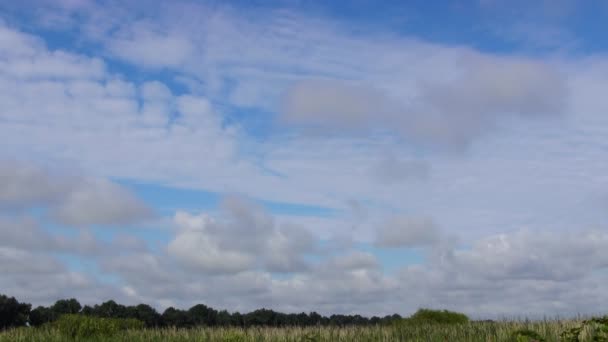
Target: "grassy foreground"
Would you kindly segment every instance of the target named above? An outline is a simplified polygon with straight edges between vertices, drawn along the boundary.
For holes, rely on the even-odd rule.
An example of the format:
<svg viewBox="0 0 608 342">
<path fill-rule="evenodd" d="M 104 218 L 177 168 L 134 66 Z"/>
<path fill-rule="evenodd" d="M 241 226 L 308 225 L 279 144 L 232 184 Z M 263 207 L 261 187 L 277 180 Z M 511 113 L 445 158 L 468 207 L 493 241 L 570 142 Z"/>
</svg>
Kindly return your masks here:
<svg viewBox="0 0 608 342">
<path fill-rule="evenodd" d="M 115 341 L 230 341 L 234 342 L 257 341 L 443 341 L 577 341 L 570 339 L 564 339 L 559 336 L 564 332 L 580 326 L 581 321 L 567 321 L 519 322 L 475 322 L 454 325 L 428 324 L 389 326 L 354 327 L 319 327 L 299 328 L 295 327 L 277 328 L 266 327 L 241 329 L 237 328 L 153 329 L 131 330 L 122 331 L 111 336 L 101 336 L 85 338 L 80 337 L 75 339 L 64 334 L 57 327 L 47 326 L 36 328 L 20 328 L 8 330 L 0 333 L 0 341 Z M 608 341 L 603 339 L 597 327 L 587 326 L 581 332 L 579 341 Z M 516 333 L 525 329 L 537 333 L 540 339 Z"/>
</svg>

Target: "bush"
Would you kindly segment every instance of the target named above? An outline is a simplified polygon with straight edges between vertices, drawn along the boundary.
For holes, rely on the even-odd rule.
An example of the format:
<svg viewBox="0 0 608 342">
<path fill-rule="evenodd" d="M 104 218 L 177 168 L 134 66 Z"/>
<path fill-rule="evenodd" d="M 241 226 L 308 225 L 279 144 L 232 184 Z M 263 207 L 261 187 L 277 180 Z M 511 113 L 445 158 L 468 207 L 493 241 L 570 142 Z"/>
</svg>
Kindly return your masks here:
<svg viewBox="0 0 608 342">
<path fill-rule="evenodd" d="M 52 323 L 62 335 L 77 339 L 82 338 L 111 336 L 125 330 L 143 329 L 144 325 L 141 321 L 134 319 L 103 318 L 72 314 L 66 314 L 68 315 L 63 315 L 56 321 Z"/>
<path fill-rule="evenodd" d="M 465 314 L 446 310 L 419 309 L 416 313 L 406 320 L 411 323 L 415 323 L 417 324 L 421 323 L 440 324 L 464 324 L 469 322 L 469 318 Z"/>
<path fill-rule="evenodd" d="M 545 340 L 540 334 L 532 330 L 526 329 L 522 329 L 524 330 L 518 330 L 514 332 L 511 336 L 511 341 L 514 342 L 544 342 Z"/>
<path fill-rule="evenodd" d="M 584 321 L 579 325 L 570 329 L 566 330 L 561 333 L 561 340 L 567 342 L 577 342 L 581 341 L 581 335 L 586 328 L 587 332 L 593 341 L 608 341 L 608 315 L 600 318 L 594 318 L 588 319 Z"/>
</svg>

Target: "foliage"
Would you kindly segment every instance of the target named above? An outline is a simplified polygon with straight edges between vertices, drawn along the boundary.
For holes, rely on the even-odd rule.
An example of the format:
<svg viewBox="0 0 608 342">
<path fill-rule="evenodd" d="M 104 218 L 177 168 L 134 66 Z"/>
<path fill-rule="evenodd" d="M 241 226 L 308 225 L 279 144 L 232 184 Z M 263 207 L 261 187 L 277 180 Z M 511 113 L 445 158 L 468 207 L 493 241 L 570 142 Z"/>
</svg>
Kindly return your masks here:
<svg viewBox="0 0 608 342">
<path fill-rule="evenodd" d="M 50 309 L 58 316 L 65 314 L 75 314 L 80 312 L 82 307 L 80 303 L 76 299 L 72 298 L 73 299 L 64 299 L 56 301 L 54 305 Z"/>
<path fill-rule="evenodd" d="M 584 321 L 577 326 L 563 332 L 561 335 L 562 340 L 566 342 L 579 342 L 584 340 L 586 335 L 591 341 L 598 342 L 608 342 L 608 315 L 600 318 L 592 318 Z"/>
<path fill-rule="evenodd" d="M 358 315 L 338 315 L 324 316 L 315 312 L 286 314 L 268 309 L 261 309 L 246 313 L 219 311 L 202 304 L 197 304 L 187 310 L 168 308 L 161 315 L 150 305 L 125 306 L 110 300 L 98 305 L 81 307 L 76 299 L 63 299 L 48 307 L 40 306 L 30 311 L 31 304 L 20 303 L 14 298 L 0 295 L 0 328 L 7 329 L 0 333 L 0 341 L 64 341 L 68 339 L 99 341 L 107 340 L 107 336 L 116 341 L 231 341 L 236 342 L 259 341 L 460 341 L 525 342 L 541 341 L 554 342 L 608 341 L 608 317 L 565 321 L 498 321 L 470 321 L 466 315 L 457 312 L 421 309 L 405 320 L 398 314 L 369 318 Z M 36 328 L 24 328 L 29 316 L 29 323 Z"/>
<path fill-rule="evenodd" d="M 31 305 L 24 303 L 20 303 L 13 297 L 8 297 L 4 295 L 0 295 L 0 330 L 7 328 L 13 327 L 24 326 L 27 322 L 31 307 Z"/>
<path fill-rule="evenodd" d="M 81 337 L 75 339 L 79 341 L 97 341 L 140 342 L 226 341 L 234 342 L 289 341 L 293 342 L 316 341 L 323 342 L 370 341 L 457 342 L 461 341 L 470 342 L 486 341 L 490 342 L 512 342 L 515 332 L 527 330 L 536 332 L 548 342 L 558 342 L 562 331 L 578 327 L 582 322 L 573 320 L 571 321 L 539 321 L 535 322 L 525 321 L 471 322 L 464 324 L 436 324 L 398 325 L 340 326 L 331 325 L 323 326 L 296 327 L 292 326 L 278 327 L 208 327 L 204 326 L 186 329 L 160 328 L 136 330 L 124 330 L 108 338 L 93 336 L 89 338 Z M 25 342 L 29 341 L 62 342 L 70 339 L 51 324 L 36 328 L 20 328 L 8 330 L 0 334 L 0 342 L 16 341 Z M 592 337 L 584 331 L 579 341 L 593 341 Z"/>
<path fill-rule="evenodd" d="M 218 312 L 215 310 L 203 304 L 198 304 L 188 309 L 188 316 L 192 317 L 192 324 L 199 326 L 203 325 L 210 326 L 214 326 L 217 324 L 218 316 Z"/>
<path fill-rule="evenodd" d="M 29 319 L 30 325 L 35 326 L 40 326 L 46 323 L 52 322 L 56 320 L 57 316 L 56 315 L 51 308 L 47 308 L 42 306 L 39 306 L 30 312 Z"/>
<path fill-rule="evenodd" d="M 65 314 L 52 324 L 57 330 L 62 335 L 77 339 L 95 337 L 102 337 L 113 336 L 122 331 L 129 330 L 142 329 L 144 326 L 143 322 L 133 319 L 104 318 L 72 314 Z"/>
<path fill-rule="evenodd" d="M 513 331 L 512 338 L 512 342 L 544 342 L 545 340 L 540 334 L 532 330 L 526 329 L 522 329 L 514 332 Z"/>
<path fill-rule="evenodd" d="M 33 326 L 39 326 L 48 323 L 53 322 L 61 316 L 65 314 L 76 314 L 80 312 L 82 308 L 80 303 L 76 299 L 72 298 L 73 299 L 62 299 L 55 302 L 51 307 L 47 307 L 39 306 L 30 312 L 29 317 L 29 323 Z"/>
<path fill-rule="evenodd" d="M 172 307 L 168 307 L 163 313 L 161 317 L 164 325 L 170 327 L 191 327 L 193 324 L 192 320 L 187 311 L 180 310 Z"/>
<path fill-rule="evenodd" d="M 161 319 L 161 315 L 157 313 L 155 309 L 148 305 L 144 304 L 140 304 L 133 307 L 127 307 L 128 313 L 128 317 L 137 319 L 143 322 L 148 327 L 156 327 L 160 326 L 162 321 Z"/>
<path fill-rule="evenodd" d="M 419 324 L 423 323 L 440 324 L 464 324 L 469 322 L 469 318 L 465 314 L 446 310 L 420 309 L 409 318 L 407 320 L 408 323 Z"/>
<path fill-rule="evenodd" d="M 385 325 L 391 322 L 401 320 L 401 316 L 396 314 L 383 317 L 375 317 L 369 318 L 358 315 L 339 315 L 323 316 L 315 312 L 305 313 L 283 313 L 268 309 L 261 309 L 243 314 L 237 312 L 231 313 L 225 310 L 218 311 L 203 304 L 197 304 L 186 310 L 169 307 L 161 315 L 151 306 L 144 304 L 140 304 L 136 306 L 126 306 L 111 300 L 91 306 L 87 305 L 83 307 L 77 300 L 72 298 L 59 300 L 49 307 L 39 306 L 30 312 L 29 306 L 25 307 L 24 313 L 18 323 L 6 326 L 15 326 L 24 325 L 29 313 L 29 323 L 33 326 L 40 326 L 54 321 L 67 314 L 77 314 L 88 316 L 106 318 L 132 318 L 140 321 L 150 328 L 170 327 L 181 328 L 192 328 L 206 326 L 213 327 L 220 326 L 224 327 L 231 326 L 235 327 L 268 326 L 276 327 L 295 326 L 305 327 L 312 326 L 352 326 Z M 0 306 L 0 313 L 8 306 Z"/>
</svg>

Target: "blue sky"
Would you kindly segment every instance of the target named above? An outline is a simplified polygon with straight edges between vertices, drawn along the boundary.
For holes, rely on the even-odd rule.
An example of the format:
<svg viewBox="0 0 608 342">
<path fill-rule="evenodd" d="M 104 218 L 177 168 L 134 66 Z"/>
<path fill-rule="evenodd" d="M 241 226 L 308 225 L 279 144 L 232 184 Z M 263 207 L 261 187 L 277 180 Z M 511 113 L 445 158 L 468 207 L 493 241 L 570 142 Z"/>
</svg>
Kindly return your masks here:
<svg viewBox="0 0 608 342">
<path fill-rule="evenodd" d="M 608 305 L 608 296 L 601 290 L 608 261 L 606 150 L 608 63 L 603 35 L 608 5 L 601 1 L 363 1 L 341 2 L 297 1 L 152 1 L 146 3 L 84 0 L 28 1 L 0 4 L 0 240 L 0 289 L 36 304 L 47 304 L 63 297 L 76 297 L 89 304 L 110 298 L 127 303 L 147 302 L 161 310 L 169 306 L 188 307 L 200 301 L 215 307 L 243 311 L 265 306 L 289 312 L 307 310 L 327 313 L 408 314 L 423 306 L 459 310 L 480 318 L 527 313 L 531 316 L 595 313 Z M 53 290 L 42 290 L 39 284 L 52 284 Z"/>
</svg>

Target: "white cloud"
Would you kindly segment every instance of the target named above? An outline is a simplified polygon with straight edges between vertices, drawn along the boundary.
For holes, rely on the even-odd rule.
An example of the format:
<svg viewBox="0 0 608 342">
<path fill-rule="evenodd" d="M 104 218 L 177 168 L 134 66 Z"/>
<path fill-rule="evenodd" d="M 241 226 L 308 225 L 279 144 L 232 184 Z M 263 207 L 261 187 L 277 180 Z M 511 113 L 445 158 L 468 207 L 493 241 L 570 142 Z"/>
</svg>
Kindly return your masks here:
<svg viewBox="0 0 608 342">
<path fill-rule="evenodd" d="M 608 266 L 608 252 L 604 249 L 608 244 L 608 235 L 600 231 L 583 231 L 560 233 L 520 231 L 512 234 L 503 234 L 476 241 L 470 250 L 456 251 L 451 255 L 447 255 L 444 260 L 453 271 L 463 269 L 476 276 L 494 281 L 524 279 L 558 281 L 562 280 L 566 281 L 580 279 L 591 274 L 594 270 L 598 270 Z"/>
<path fill-rule="evenodd" d="M 187 38 L 171 32 L 159 32 L 154 30 L 149 23 L 143 22 L 139 22 L 121 31 L 111 40 L 107 44 L 108 50 L 114 55 L 125 60 L 139 64 L 145 67 L 178 67 L 191 57 L 194 48 L 191 42 Z"/>
<path fill-rule="evenodd" d="M 402 285 L 418 295 L 425 306 L 458 308 L 481 316 L 528 315 L 539 317 L 548 312 L 570 315 L 583 312 L 595 313 L 608 299 L 598 286 L 605 279 L 606 255 L 606 234 L 600 231 L 581 231 L 562 233 L 546 231 L 531 232 L 523 230 L 508 234 L 496 235 L 475 241 L 470 249 L 446 249 L 436 255 L 428 265 L 406 267 L 400 275 Z"/>
<path fill-rule="evenodd" d="M 75 234 L 53 230 L 46 227 L 46 220 L 28 216 L 0 216 L 0 247 L 12 248 L 43 255 L 53 255 L 60 254 L 71 258 L 76 256 L 81 261 L 98 258 L 136 253 L 144 253 L 148 251 L 148 246 L 146 242 L 135 236 L 118 232 L 112 235 L 109 241 L 99 239 L 94 230 L 88 229 L 81 229 Z"/>
<path fill-rule="evenodd" d="M 143 300 L 157 301 L 161 299 L 172 300 L 175 305 L 187 306 L 196 301 L 234 310 L 250 310 L 261 306 L 288 311 L 316 310 L 325 313 L 340 313 L 387 314 L 395 312 L 406 315 L 423 306 L 465 311 L 474 317 L 491 318 L 525 314 L 531 317 L 540 317 L 548 312 L 558 312 L 562 315 L 594 313 L 599 303 L 606 303 L 608 299 L 603 293 L 601 284 L 606 266 L 606 234 L 599 231 L 581 231 L 577 233 L 530 232 L 519 231 L 513 233 L 487 237 L 476 241 L 472 248 L 436 247 L 425 264 L 407 266 L 392 276 L 383 272 L 379 261 L 373 255 L 357 251 L 324 258 L 307 269 L 284 279 L 274 279 L 263 270 L 226 274 L 193 273 L 186 267 L 166 263 L 162 257 L 145 256 L 154 266 L 142 266 L 136 261 L 127 269 L 124 264 L 117 262 L 106 268 L 106 272 L 118 272 Z"/>
<path fill-rule="evenodd" d="M 492 138 L 504 138 L 505 146 L 535 121 L 519 122 L 511 116 L 493 115 L 503 111 L 521 112 L 521 114 L 550 114 L 553 104 L 546 97 L 560 92 L 563 66 L 524 58 L 488 56 L 463 48 L 450 48 L 406 39 L 372 39 L 372 36 L 354 40 L 347 34 L 327 23 L 311 26 L 317 28 L 298 33 L 291 28 L 308 19 L 289 16 L 282 22 L 269 22 L 269 30 L 278 32 L 272 40 L 263 38 L 258 25 L 232 13 L 220 13 L 203 22 L 200 35 L 193 35 L 187 23 L 173 30 L 192 39 L 201 36 L 208 44 L 194 44 L 206 51 L 195 50 L 196 63 L 186 63 L 176 71 L 194 79 L 204 79 L 204 95 L 174 96 L 158 82 L 141 85 L 119 80 L 120 75 L 107 75 L 99 81 L 58 82 L 46 79 L 40 82 L 4 80 L 2 138 L 9 156 L 17 151 L 37 159 L 77 161 L 87 173 L 219 192 L 235 192 L 269 200 L 339 207 L 351 199 L 372 202 L 374 206 L 397 206 L 397 210 L 405 209 L 397 194 L 407 191 L 426 202 L 427 193 L 437 190 L 436 183 L 428 183 L 432 189 L 400 181 L 402 173 L 391 175 L 401 167 L 410 178 L 422 177 L 426 166 L 408 162 L 418 160 L 421 151 L 382 136 L 360 136 L 351 138 L 273 135 L 262 143 L 243 132 L 238 125 L 226 124 L 224 113 L 216 111 L 215 104 L 230 103 L 232 87 L 252 89 L 258 93 L 247 96 L 254 108 L 265 108 L 269 102 L 276 109 L 288 86 L 311 77 L 323 77 L 330 84 L 351 84 L 358 89 L 367 85 L 384 94 L 387 98 L 413 102 L 416 98 L 427 99 L 434 93 L 443 101 L 416 101 L 436 117 L 412 114 L 417 121 L 390 124 L 389 130 L 412 130 L 424 141 L 435 134 L 442 139 L 463 143 L 480 140 L 480 146 L 488 142 L 484 132 L 495 125 L 509 126 L 495 131 Z M 425 156 L 424 161 L 433 165 L 433 178 L 441 166 L 453 168 L 460 173 L 454 177 L 467 178 L 461 170 L 468 167 L 468 160 L 445 160 Z M 545 78 L 552 80 L 546 91 L 531 99 L 524 98 L 518 87 L 521 80 L 522 90 L 536 90 Z M 372 170 L 386 150 L 396 150 L 393 157 L 399 164 Z M 378 191 L 378 172 L 387 180 L 394 176 L 395 180 L 389 183 L 396 191 Z M 209 14 L 194 6 L 185 18 Z M 158 26 L 177 24 L 169 17 L 158 21 Z M 529 143 L 538 146 L 543 143 L 541 136 Z M 463 115 L 445 115 L 452 108 Z M 502 119 L 516 121 L 513 125 L 503 125 Z M 503 78 L 500 88 L 490 81 Z M 511 138 L 499 134 L 513 129 Z M 523 113 L 524 109 L 539 109 L 535 113 Z M 49 133 L 45 126 L 52 122 L 54 129 Z M 461 96 L 447 96 L 448 89 Z M 575 87 L 578 97 L 584 87 Z M 555 172 L 560 169 L 550 165 L 545 166 Z M 46 49 L 22 43 L 33 49 Z M 39 101 L 27 101 L 35 95 Z M 120 25 L 130 25 L 128 18 Z M 456 135 L 440 133 L 443 129 Z M 26 142 L 20 136 L 31 136 Z M 224 33 L 226 39 L 216 39 Z"/>
<path fill-rule="evenodd" d="M 313 251 L 316 243 L 310 232 L 298 226 L 292 225 L 279 225 L 274 222 L 274 218 L 261 209 L 252 204 L 237 198 L 228 198 L 224 204 L 224 214 L 220 217 L 214 218 L 205 214 L 193 215 L 183 212 L 176 213 L 175 221 L 180 230 L 168 246 L 168 254 L 184 264 L 207 273 L 236 273 L 260 267 L 275 272 L 290 272 L 305 269 L 307 266 L 302 254 Z"/>
<path fill-rule="evenodd" d="M 105 65 L 100 59 L 83 57 L 61 51 L 49 51 L 45 49 L 45 45 L 43 41 L 35 37 L 16 31 L 5 26 L 0 23 L 0 44 L 6 47 L 0 55 L 3 57 L 0 61 L 0 72 L 6 77 L 10 77 L 14 80 L 21 79 L 35 79 L 40 80 L 48 78 L 63 79 L 65 80 L 83 78 L 99 79 L 105 74 Z"/>
<path fill-rule="evenodd" d="M 224 272 L 230 273 L 243 271 L 251 267 L 253 263 L 253 257 L 245 252 L 225 250 L 215 242 L 205 235 L 205 227 L 203 226 L 196 230 L 183 232 L 177 236 L 168 246 L 168 251 L 170 255 L 196 269 L 211 273 Z M 185 215 L 185 213 L 178 213 L 178 215 Z"/>
<path fill-rule="evenodd" d="M 584 230 L 560 233 L 549 231 L 519 231 L 490 236 L 476 240 L 469 246 L 435 244 L 428 250 L 427 263 L 403 267 L 395 273 L 384 272 L 382 263 L 372 254 L 354 249 L 343 251 L 306 250 L 315 258 L 304 268 L 290 268 L 285 277 L 273 277 L 273 266 L 262 267 L 234 268 L 223 258 L 236 250 L 257 265 L 263 265 L 275 239 L 288 239 L 287 246 L 308 245 L 297 236 L 272 225 L 273 219 L 262 212 L 255 211 L 250 204 L 238 201 L 227 206 L 225 218 L 181 213 L 174 217 L 178 226 L 173 240 L 157 252 L 139 249 L 138 244 L 106 246 L 109 252 L 97 255 L 102 276 L 118 276 L 121 280 L 117 286 L 103 284 L 87 275 L 68 271 L 59 261 L 49 257 L 48 251 L 62 251 L 61 239 L 38 235 L 33 221 L 8 221 L 9 225 L 0 224 L 0 241 L 11 246 L 0 245 L 0 267 L 7 276 L 0 280 L 3 288 L 36 304 L 52 302 L 65 296 L 77 297 L 88 303 L 114 298 L 126 303 L 143 302 L 152 303 L 162 310 L 169 305 L 187 307 L 200 302 L 219 308 L 244 311 L 265 307 L 291 312 L 316 311 L 326 314 L 337 313 L 359 313 L 369 315 L 382 315 L 396 312 L 406 316 L 421 306 L 453 309 L 467 312 L 474 317 L 491 318 L 523 314 L 538 318 L 549 312 L 558 312 L 562 315 L 594 313 L 597 307 L 608 303 L 602 284 L 606 280 L 604 271 L 608 265 L 608 235 L 600 230 Z M 176 255 L 180 237 L 191 237 L 193 249 L 186 244 L 181 255 Z M 208 264 L 206 246 L 220 253 L 215 261 Z M 287 259 L 296 252 L 279 249 L 277 255 Z M 204 237 L 211 245 L 199 244 Z M 10 224 L 23 229 L 13 231 Z M 235 233 L 242 238 L 233 242 Z M 54 285 L 44 288 L 41 283 Z M 25 284 L 20 289 L 15 284 Z M 230 226 L 237 223 L 246 225 Z"/>
<path fill-rule="evenodd" d="M 486 133 L 502 118 L 517 115 L 560 114 L 567 94 L 566 78 L 550 63 L 530 58 L 494 55 L 462 47 L 450 47 L 408 39 L 369 35 L 353 39 L 343 28 L 328 21 L 315 20 L 287 12 L 261 13 L 259 18 L 248 18 L 225 8 L 183 3 L 155 8 L 160 14 L 153 20 L 141 21 L 130 15 L 123 15 L 123 20 L 107 21 L 104 34 L 88 37 L 105 45 L 111 55 L 134 63 L 169 68 L 178 73 L 204 82 L 204 91 L 212 100 L 240 107 L 279 111 L 285 122 L 342 132 L 346 129 L 369 134 L 370 130 L 392 133 L 425 144 L 463 147 Z M 162 44 L 175 47 L 165 49 Z"/>
<path fill-rule="evenodd" d="M 291 311 L 316 310 L 325 312 L 408 313 L 420 306 L 446 307 L 478 315 L 499 316 L 525 312 L 539 315 L 548 312 L 583 313 L 605 304 L 605 234 L 572 229 L 605 222 L 606 212 L 585 202 L 591 194 L 599 199 L 605 183 L 606 96 L 606 63 L 603 58 L 492 55 L 474 50 L 376 34 L 355 37 L 329 22 L 282 13 L 252 18 L 199 6 L 167 5 L 142 25 L 135 12 L 116 6 L 79 9 L 77 25 L 85 46 L 99 43 L 105 50 L 105 59 L 48 48 L 40 38 L 5 25 L 0 27 L 0 157 L 38 161 L 44 165 L 77 164 L 90 178 L 55 177 L 36 167 L 15 168 L 9 164 L 0 166 L 0 201 L 3 208 L 24 208 L 43 202 L 68 224 L 126 223 L 142 212 L 138 200 L 104 178 L 120 178 L 225 193 L 236 192 L 259 198 L 337 208 L 336 217 L 277 217 L 238 201 L 228 202 L 219 215 L 177 214 L 175 237 L 154 254 L 141 241 L 118 238 L 112 246 L 101 245 L 112 252 L 131 253 L 130 257 L 96 254 L 104 274 L 121 276 L 124 282 L 118 290 L 45 260 L 38 265 L 61 268 L 56 275 L 36 274 L 37 260 L 55 252 L 81 255 L 100 242 L 86 233 L 75 239 L 45 233 L 27 221 L 2 226 L 4 260 L 31 262 L 34 271 L 0 279 L 0 287 L 26 299 L 49 300 L 62 295 L 99 299 L 102 295 L 154 303 L 187 305 L 200 301 L 240 311 L 265 306 Z M 382 271 L 384 261 L 353 248 L 361 242 L 398 246 L 425 246 L 434 248 L 425 264 L 408 267 L 396 275 Z M 294 124 L 321 128 L 319 136 L 274 130 L 267 136 L 248 136 L 227 112 L 249 115 L 269 111 Z M 191 93 L 174 92 L 160 81 L 137 83 L 127 74 L 112 74 L 114 58 L 189 81 Z M 435 224 L 450 234 L 458 232 L 468 249 L 443 246 Z M 444 155 L 429 146 L 469 147 L 462 154 Z M 552 227 L 545 233 L 508 232 L 520 227 Z M 432 217 L 433 222 L 402 219 L 382 225 L 392 215 L 399 217 Z M 329 247 L 317 249 L 318 238 L 330 239 Z M 17 271 L 20 265 L 0 263 L 6 270 Z M 277 114 L 283 100 L 286 110 Z"/>
</svg>

